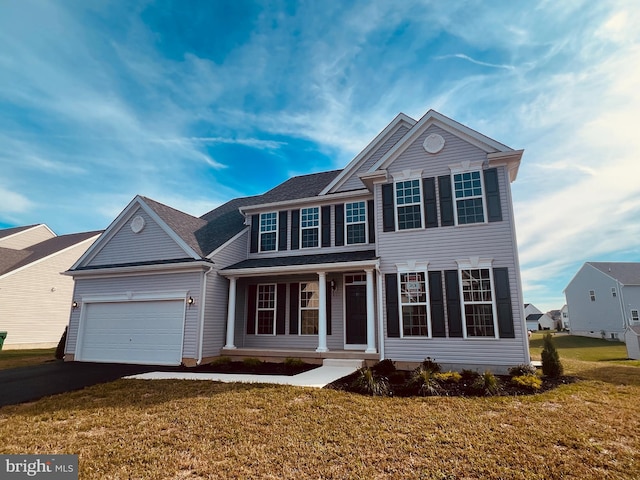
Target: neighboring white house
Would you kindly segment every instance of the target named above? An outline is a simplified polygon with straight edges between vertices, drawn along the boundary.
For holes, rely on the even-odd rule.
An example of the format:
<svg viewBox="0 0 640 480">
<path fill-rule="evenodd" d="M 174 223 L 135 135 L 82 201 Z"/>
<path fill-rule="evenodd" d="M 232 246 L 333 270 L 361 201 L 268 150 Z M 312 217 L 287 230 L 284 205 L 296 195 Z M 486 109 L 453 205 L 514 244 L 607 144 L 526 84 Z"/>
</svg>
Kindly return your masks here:
<svg viewBox="0 0 640 480">
<path fill-rule="evenodd" d="M 536 307 L 532 304 L 525 304 L 525 315 L 527 330 L 531 331 L 544 330 L 550 330 L 555 328 L 555 321 L 548 315 L 542 312 Z"/>
<path fill-rule="evenodd" d="M 343 169 L 292 177 L 262 195 L 235 199 L 198 218 L 137 195 L 68 273 L 75 279 L 74 299 L 79 306 L 71 311 L 65 360 L 183 365 L 193 366 L 220 356 L 276 358 L 296 357 L 319 362 L 326 358 L 420 362 L 429 355 L 448 368 L 502 371 L 530 360 L 525 326 L 511 192 L 523 151 L 514 150 L 431 109 L 418 121 L 401 113 Z"/>
<path fill-rule="evenodd" d="M 624 340 L 625 330 L 630 326 L 640 326 L 639 314 L 640 306 L 640 262 L 587 262 L 579 270 L 564 290 L 568 309 L 571 313 L 571 333 L 576 335 L 610 339 Z"/>
<path fill-rule="evenodd" d="M 568 330 L 570 329 L 570 323 L 569 310 L 567 305 L 566 304 L 561 308 L 560 312 L 562 325 L 563 329 Z"/>
<path fill-rule="evenodd" d="M 7 336 L 2 349 L 35 348 L 43 348 L 56 346 L 68 322 L 69 309 L 72 301 L 73 281 L 60 273 L 68 269 L 87 249 L 96 239 L 101 232 L 88 232 L 58 236 L 43 224 L 37 224 L 0 230 L 0 331 L 7 331 Z"/>
</svg>

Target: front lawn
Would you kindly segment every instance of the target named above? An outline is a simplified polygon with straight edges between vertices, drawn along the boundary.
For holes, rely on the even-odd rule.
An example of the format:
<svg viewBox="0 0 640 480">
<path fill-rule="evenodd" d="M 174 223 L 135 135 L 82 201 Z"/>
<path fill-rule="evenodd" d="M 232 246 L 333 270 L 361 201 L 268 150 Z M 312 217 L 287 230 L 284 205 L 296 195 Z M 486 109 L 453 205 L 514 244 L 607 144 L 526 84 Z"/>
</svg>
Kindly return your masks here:
<svg viewBox="0 0 640 480">
<path fill-rule="evenodd" d="M 41 364 L 43 363 L 55 361 L 55 348 L 48 349 L 36 349 L 14 350 L 0 350 L 0 370 Z"/>
<path fill-rule="evenodd" d="M 640 368 L 601 362 L 587 362 L 569 359 L 565 363 L 566 374 L 588 379 L 533 396 L 478 398 L 391 398 L 369 397 L 329 390 L 266 385 L 218 384 L 211 382 L 122 380 L 21 405 L 0 408 L 0 453 L 79 453 L 81 479 L 252 478 L 375 478 L 439 479 L 472 478 L 546 479 L 550 478 L 615 479 L 640 478 L 640 419 L 637 408 L 640 393 Z"/>
<path fill-rule="evenodd" d="M 559 353 L 561 359 L 571 359 L 598 362 L 612 362 L 625 365 L 640 366 L 640 360 L 628 360 L 626 348 L 624 342 L 604 340 L 604 339 L 575 336 L 564 333 L 552 332 L 539 332 L 533 333 L 529 343 L 532 357 L 539 360 L 543 344 L 542 339 L 545 333 L 551 333 L 555 345 Z"/>
</svg>

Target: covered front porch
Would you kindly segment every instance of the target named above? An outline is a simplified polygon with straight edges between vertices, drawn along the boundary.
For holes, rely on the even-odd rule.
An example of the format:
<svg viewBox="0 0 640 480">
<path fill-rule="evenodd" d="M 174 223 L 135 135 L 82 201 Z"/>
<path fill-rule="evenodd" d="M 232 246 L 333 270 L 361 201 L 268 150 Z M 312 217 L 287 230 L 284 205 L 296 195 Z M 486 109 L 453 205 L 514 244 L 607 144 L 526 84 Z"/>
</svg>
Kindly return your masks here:
<svg viewBox="0 0 640 480">
<path fill-rule="evenodd" d="M 380 360 L 381 324 L 379 303 L 380 289 L 377 258 L 374 251 L 354 251 L 356 252 L 248 259 L 218 272 L 229 279 L 228 309 L 226 329 L 226 343 L 220 354 L 231 357 L 253 357 L 275 361 L 288 357 L 301 358 L 314 363 L 322 363 L 323 358 Z"/>
</svg>

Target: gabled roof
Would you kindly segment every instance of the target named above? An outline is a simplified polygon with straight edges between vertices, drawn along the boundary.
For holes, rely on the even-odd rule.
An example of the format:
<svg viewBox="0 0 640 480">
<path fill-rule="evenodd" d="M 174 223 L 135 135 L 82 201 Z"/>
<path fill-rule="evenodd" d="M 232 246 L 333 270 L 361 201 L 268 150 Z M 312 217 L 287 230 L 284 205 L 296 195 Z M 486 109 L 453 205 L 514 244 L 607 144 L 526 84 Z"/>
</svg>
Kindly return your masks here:
<svg viewBox="0 0 640 480">
<path fill-rule="evenodd" d="M 14 227 L 0 230 L 0 239 L 32 228 L 37 226 L 40 224 L 33 224 L 33 225 Z"/>
<path fill-rule="evenodd" d="M 585 262 L 588 264 L 612 278 L 617 280 L 624 285 L 640 285 L 640 262 Z"/>
<path fill-rule="evenodd" d="M 59 252 L 100 234 L 102 231 L 92 231 L 58 236 L 30 246 L 26 249 L 18 250 L 3 248 L 0 249 L 0 275 L 3 275 L 47 257 Z"/>
<path fill-rule="evenodd" d="M 535 313 L 533 314 L 529 314 L 526 318 L 527 321 L 536 321 L 540 319 L 544 314 L 540 313 L 540 314 Z"/>
</svg>

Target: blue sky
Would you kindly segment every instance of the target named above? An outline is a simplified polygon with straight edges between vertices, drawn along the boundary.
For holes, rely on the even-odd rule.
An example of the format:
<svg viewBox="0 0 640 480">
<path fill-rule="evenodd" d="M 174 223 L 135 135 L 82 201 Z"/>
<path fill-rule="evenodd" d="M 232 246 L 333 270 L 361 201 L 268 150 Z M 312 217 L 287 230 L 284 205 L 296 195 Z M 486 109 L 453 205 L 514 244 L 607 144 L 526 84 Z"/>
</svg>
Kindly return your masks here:
<svg viewBox="0 0 640 480">
<path fill-rule="evenodd" d="M 401 111 L 418 120 L 430 107 L 515 149 L 526 149 L 518 178 L 512 185 L 525 299 L 544 310 L 563 306 L 562 290 L 583 261 L 640 261 L 640 28 L 640 5 L 635 1 L 402 1 L 309 2 L 20 0 L 0 2 L 0 228 L 45 222 L 58 234 L 105 228 L 137 193 L 198 216 L 233 197 L 262 193 L 293 175 L 342 168 Z"/>
</svg>

